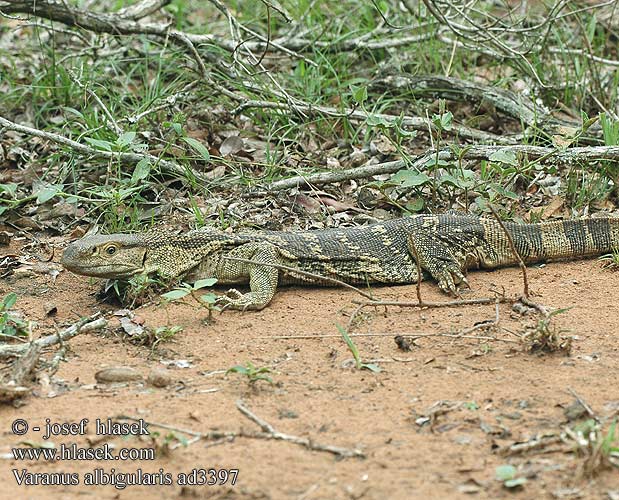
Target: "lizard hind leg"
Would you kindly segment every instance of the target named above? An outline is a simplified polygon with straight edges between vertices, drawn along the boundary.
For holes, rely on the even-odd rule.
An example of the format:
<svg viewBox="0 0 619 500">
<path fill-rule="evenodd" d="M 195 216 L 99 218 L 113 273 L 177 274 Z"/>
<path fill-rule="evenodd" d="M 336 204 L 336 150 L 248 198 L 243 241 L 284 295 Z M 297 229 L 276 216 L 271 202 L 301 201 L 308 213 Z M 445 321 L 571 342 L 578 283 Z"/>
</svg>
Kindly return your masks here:
<svg viewBox="0 0 619 500">
<path fill-rule="evenodd" d="M 464 274 L 465 270 L 464 264 L 466 261 L 465 253 L 461 256 L 455 256 L 448 243 L 444 241 L 435 234 L 422 234 L 418 231 L 415 235 L 410 235 L 407 241 L 408 248 L 413 259 L 418 260 L 421 268 L 432 276 L 438 283 L 439 288 L 443 291 L 450 294 L 458 295 L 458 286 L 463 284 L 469 288 L 468 282 Z"/>
</svg>

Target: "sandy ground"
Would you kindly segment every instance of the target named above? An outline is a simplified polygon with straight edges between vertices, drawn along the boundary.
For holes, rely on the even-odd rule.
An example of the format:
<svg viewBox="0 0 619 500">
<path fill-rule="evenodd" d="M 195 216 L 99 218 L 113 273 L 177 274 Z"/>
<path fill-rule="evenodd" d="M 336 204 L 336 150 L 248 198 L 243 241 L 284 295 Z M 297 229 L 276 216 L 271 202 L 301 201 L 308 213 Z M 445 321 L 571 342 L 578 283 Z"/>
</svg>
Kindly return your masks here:
<svg viewBox="0 0 619 500">
<path fill-rule="evenodd" d="M 118 333 L 118 319 L 110 316 L 107 330 L 79 335 L 68 342 L 66 359 L 49 381 L 41 364 L 33 395 L 18 403 L 0 405 L 0 498 L 86 498 L 117 499 L 194 498 L 259 499 L 548 498 L 612 498 L 619 493 L 618 469 L 602 469 L 594 479 L 578 477 L 583 459 L 560 443 L 514 455 L 501 454 L 503 448 L 543 433 L 557 435 L 567 424 L 565 409 L 575 401 L 570 389 L 581 397 L 598 417 L 608 417 L 619 408 L 617 378 L 619 361 L 617 299 L 619 274 L 603 270 L 596 260 L 554 264 L 529 269 L 530 286 L 539 302 L 554 308 L 571 307 L 553 321 L 574 337 L 571 356 L 526 353 L 515 334 L 478 330 L 470 335 L 483 338 L 431 336 L 418 339 L 410 352 L 399 351 L 393 337 L 398 334 L 456 333 L 480 321 L 494 319 L 494 305 L 422 310 L 405 309 L 369 310 L 354 332 L 384 334 L 353 338 L 364 360 L 373 360 L 383 371 L 376 373 L 351 367 L 351 356 L 335 325 L 345 325 L 358 297 L 353 291 L 338 289 L 288 288 L 278 293 L 270 306 L 261 312 L 225 312 L 205 326 L 205 313 L 185 304 L 152 304 L 136 311 L 147 327 L 181 325 L 184 330 L 155 350 L 131 344 Z M 95 299 L 100 282 L 62 272 L 56 277 L 36 269 L 30 274 L 0 280 L 1 297 L 14 290 L 20 297 L 16 307 L 39 325 L 34 335 L 46 335 L 97 311 L 113 311 Z M 155 460 L 15 460 L 10 451 L 25 441 L 36 446 L 47 442 L 73 444 L 86 449 L 114 445 L 113 453 L 122 448 L 153 448 Z M 254 434 L 261 429 L 237 409 L 237 401 L 279 431 L 321 445 L 361 451 L 366 458 L 343 458 L 287 441 L 244 437 L 198 440 L 165 452 L 165 442 L 178 443 L 173 435 L 193 438 L 179 429 L 202 433 L 221 431 Z M 469 273 L 472 290 L 465 298 L 488 296 L 491 286 L 505 287 L 507 295 L 519 294 L 523 284 L 518 269 Z M 160 389 L 141 381 L 98 385 L 93 375 L 101 369 L 117 365 L 132 367 L 145 376 L 155 367 L 165 370 L 172 382 Z M 85 477 L 97 469 L 109 474 L 170 473 L 172 486 L 84 486 Z M 151 435 L 122 437 L 96 436 L 95 422 L 121 415 L 143 419 Z M 192 474 L 199 481 L 210 478 L 208 470 L 238 469 L 236 484 L 215 485 L 179 485 L 179 473 Z M 75 473 L 79 486 L 19 486 L 15 474 L 44 480 L 55 472 Z M 229 367 L 247 362 L 271 368 L 272 385 L 263 381 L 252 385 L 239 373 L 224 374 Z M 43 438 L 47 417 L 51 423 L 76 423 L 89 418 L 84 434 Z M 496 466 L 512 464 L 527 481 L 522 487 L 507 490 L 495 477 Z M 500 305 L 500 325 L 517 334 L 534 320 L 513 313 L 509 304 Z M 415 299 L 415 286 L 377 288 L 375 292 L 383 299 Z M 425 300 L 445 300 L 432 283 L 423 283 L 422 292 Z M 31 429 L 23 436 L 12 433 L 12 422 L 23 418 Z M 51 360 L 56 347 L 46 350 L 44 359 Z M 155 423 L 165 424 L 178 430 L 158 428 Z M 54 306 L 55 315 L 45 315 Z"/>
</svg>

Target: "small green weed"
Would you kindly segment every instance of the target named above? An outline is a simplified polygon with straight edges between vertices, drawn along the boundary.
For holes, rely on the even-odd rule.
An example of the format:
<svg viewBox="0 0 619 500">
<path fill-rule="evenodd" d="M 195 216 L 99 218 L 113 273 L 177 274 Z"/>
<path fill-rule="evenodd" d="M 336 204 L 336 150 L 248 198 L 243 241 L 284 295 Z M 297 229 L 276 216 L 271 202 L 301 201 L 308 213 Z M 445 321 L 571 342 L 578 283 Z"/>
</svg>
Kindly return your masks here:
<svg viewBox="0 0 619 500">
<path fill-rule="evenodd" d="M 237 365 L 228 369 L 226 372 L 226 376 L 229 373 L 237 373 L 243 375 L 247 378 L 249 384 L 252 385 L 261 380 L 268 382 L 269 384 L 273 384 L 273 380 L 268 376 L 264 374 L 271 373 L 271 369 L 268 367 L 263 367 L 259 368 L 255 367 L 252 363 L 248 361 L 245 366 L 241 365 Z"/>
<path fill-rule="evenodd" d="M 609 270 L 614 271 L 619 270 L 619 250 L 614 250 L 612 253 L 603 255 L 598 258 L 602 263 L 602 267 Z"/>
<path fill-rule="evenodd" d="M 208 278 L 206 279 L 198 280 L 193 284 L 182 283 L 181 286 L 174 289 L 161 295 L 161 297 L 170 302 L 184 299 L 188 296 L 192 297 L 200 307 L 207 309 L 208 313 L 207 321 L 212 321 L 212 312 L 220 310 L 215 304 L 217 300 L 217 296 L 213 293 L 202 294 L 200 297 L 196 297 L 195 292 L 203 288 L 213 286 L 218 280 L 214 278 Z"/>
<path fill-rule="evenodd" d="M 527 482 L 526 478 L 522 476 L 518 476 L 516 467 L 512 465 L 506 464 L 497 467 L 495 471 L 495 475 L 496 479 L 502 482 L 504 487 L 510 489 L 517 488 L 523 486 Z"/>
<path fill-rule="evenodd" d="M 143 346 L 147 346 L 151 347 L 151 353 L 157 348 L 160 343 L 169 342 L 178 334 L 183 331 L 183 327 L 176 325 L 171 326 L 162 326 L 158 327 L 153 330 L 150 328 L 144 328 L 143 333 L 138 335 L 131 336 L 132 343 Z"/>
<path fill-rule="evenodd" d="M 536 327 L 532 330 L 524 334 L 522 338 L 528 351 L 533 352 L 563 352 L 568 355 L 571 351 L 572 341 L 571 337 L 563 337 L 564 330 L 559 329 L 551 324 L 553 317 L 569 310 L 571 308 L 564 308 L 553 311 L 547 315 L 539 319 Z"/>
<path fill-rule="evenodd" d="M 0 306 L 0 337 L 22 337 L 28 335 L 28 322 L 25 321 L 14 312 L 10 311 L 17 301 L 17 295 L 12 292 L 5 296 Z"/>
<path fill-rule="evenodd" d="M 381 372 L 381 368 L 374 364 L 362 363 L 358 349 L 347 332 L 345 328 L 338 324 L 336 326 L 346 343 L 349 349 L 353 356 L 355 363 L 356 369 L 366 369 L 371 371 L 375 373 Z"/>
<path fill-rule="evenodd" d="M 474 401 L 466 401 L 468 402 L 464 402 L 463 405 L 464 408 L 469 410 L 474 411 L 478 410 L 480 408 L 479 404 Z"/>
<path fill-rule="evenodd" d="M 571 429 L 566 429 L 566 433 L 573 441 L 576 453 L 583 457 L 583 461 L 580 467 L 580 472 L 583 477 L 589 478 L 597 475 L 600 471 L 609 467 L 615 467 L 619 468 L 619 436 L 617 436 L 617 420 L 615 417 L 610 424 L 606 432 L 601 423 L 593 419 L 588 419 L 585 421 L 577 424 Z"/>
<path fill-rule="evenodd" d="M 120 302 L 124 306 L 131 308 L 141 305 L 147 301 L 149 296 L 154 290 L 161 289 L 165 284 L 152 276 L 141 274 L 131 277 L 128 281 L 120 280 L 109 280 L 106 284 L 103 291 L 104 294 L 112 293 Z"/>
<path fill-rule="evenodd" d="M 189 442 L 185 436 L 178 432 L 171 431 L 165 434 L 158 431 L 151 431 L 149 437 L 151 446 L 156 450 L 158 456 L 162 456 L 166 457 L 170 455 L 173 449 L 175 449 L 179 444 L 184 447 L 187 447 Z"/>
<path fill-rule="evenodd" d="M 602 128 L 603 134 L 604 142 L 606 146 L 612 146 L 619 145 L 619 121 L 613 120 L 608 117 L 606 113 L 602 113 L 600 116 L 600 123 Z"/>
</svg>

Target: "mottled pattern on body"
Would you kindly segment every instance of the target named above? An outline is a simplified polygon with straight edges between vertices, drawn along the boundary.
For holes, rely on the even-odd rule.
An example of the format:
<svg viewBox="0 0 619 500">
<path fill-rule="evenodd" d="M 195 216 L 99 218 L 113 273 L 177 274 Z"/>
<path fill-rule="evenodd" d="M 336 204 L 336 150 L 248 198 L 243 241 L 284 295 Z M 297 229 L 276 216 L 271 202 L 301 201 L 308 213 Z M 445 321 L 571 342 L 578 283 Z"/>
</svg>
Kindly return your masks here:
<svg viewBox="0 0 619 500">
<path fill-rule="evenodd" d="M 445 214 L 441 215 L 420 215 L 364 226 L 313 231 L 226 233 L 207 228 L 180 234 L 154 231 L 132 235 L 124 234 L 85 237 L 66 248 L 62 262 L 68 269 L 80 274 L 112 278 L 127 278 L 136 274 L 157 274 L 166 279 L 181 279 L 191 282 L 204 278 L 215 278 L 222 284 L 249 284 L 251 292 L 243 293 L 233 290 L 221 300 L 225 305 L 239 309 L 260 309 L 270 302 L 279 284 L 305 284 L 326 285 L 332 283 L 322 277 L 333 278 L 352 284 L 381 283 L 385 284 L 414 283 L 419 279 L 415 262 L 416 257 L 424 273 L 436 280 L 440 288 L 447 292 L 456 293 L 458 285 L 466 282 L 465 271 L 473 267 L 494 268 L 518 263 L 505 232 L 497 220 L 466 215 Z M 599 218 L 548 222 L 537 224 L 504 223 L 520 255 L 528 262 L 591 256 L 619 249 L 619 218 Z M 321 277 L 311 277 L 294 270 L 312 273 Z M 279 269 L 273 266 L 284 266 L 292 269 Z M 229 257 L 251 261 L 242 262 Z"/>
</svg>

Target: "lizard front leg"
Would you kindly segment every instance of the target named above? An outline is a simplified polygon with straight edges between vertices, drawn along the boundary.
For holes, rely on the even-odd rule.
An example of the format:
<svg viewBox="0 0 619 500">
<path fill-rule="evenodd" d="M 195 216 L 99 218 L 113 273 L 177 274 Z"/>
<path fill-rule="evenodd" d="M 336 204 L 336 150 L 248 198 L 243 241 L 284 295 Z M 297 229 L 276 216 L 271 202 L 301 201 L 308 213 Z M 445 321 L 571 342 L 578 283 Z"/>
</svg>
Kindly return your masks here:
<svg viewBox="0 0 619 500">
<path fill-rule="evenodd" d="M 222 283 L 231 282 L 249 282 L 250 292 L 244 294 L 235 289 L 231 289 L 226 296 L 221 297 L 216 304 L 229 308 L 243 310 L 261 310 L 270 302 L 276 291 L 278 282 L 279 270 L 268 264 L 282 264 L 278 248 L 267 242 L 252 242 L 240 246 L 222 256 L 222 261 L 217 273 L 217 277 Z M 254 263 L 232 260 L 234 258 L 250 260 Z"/>
</svg>

